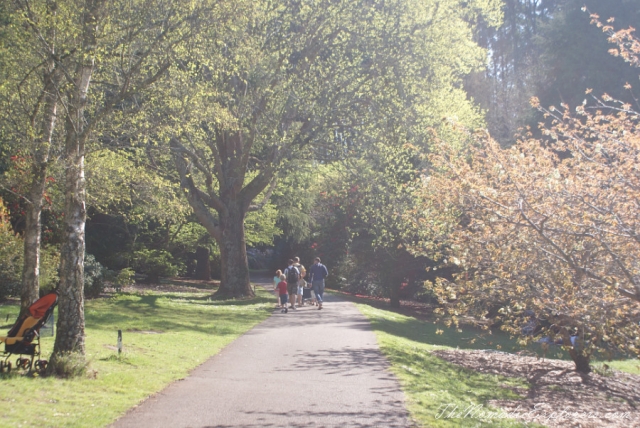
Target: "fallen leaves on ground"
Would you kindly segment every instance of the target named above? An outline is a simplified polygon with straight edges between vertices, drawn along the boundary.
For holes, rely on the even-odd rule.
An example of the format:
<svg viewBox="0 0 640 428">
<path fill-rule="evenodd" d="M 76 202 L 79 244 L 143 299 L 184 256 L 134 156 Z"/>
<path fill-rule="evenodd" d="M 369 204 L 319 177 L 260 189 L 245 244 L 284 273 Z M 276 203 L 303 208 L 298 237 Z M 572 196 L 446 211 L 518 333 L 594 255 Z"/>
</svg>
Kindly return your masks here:
<svg viewBox="0 0 640 428">
<path fill-rule="evenodd" d="M 576 372 L 573 363 L 569 361 L 551 360 L 490 350 L 473 351 L 453 350 L 432 351 L 437 356 L 452 363 L 478 372 L 526 379 L 530 386 L 528 390 L 519 390 L 513 391 L 522 396 L 522 400 L 492 400 L 486 404 L 500 409 L 510 416 L 528 422 L 536 422 L 552 428 L 578 427 L 583 428 L 612 428 L 640 426 L 640 391 L 637 386 L 640 382 L 640 376 L 612 370 L 604 376 L 593 372 L 587 375 Z"/>
</svg>

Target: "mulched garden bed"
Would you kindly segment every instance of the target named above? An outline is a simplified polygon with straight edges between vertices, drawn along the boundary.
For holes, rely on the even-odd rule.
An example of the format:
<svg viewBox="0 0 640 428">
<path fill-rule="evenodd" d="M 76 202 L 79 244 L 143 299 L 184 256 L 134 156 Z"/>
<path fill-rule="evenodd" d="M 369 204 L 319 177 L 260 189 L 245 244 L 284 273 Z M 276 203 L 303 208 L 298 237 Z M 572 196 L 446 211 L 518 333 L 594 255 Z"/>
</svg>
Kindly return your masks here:
<svg viewBox="0 0 640 428">
<path fill-rule="evenodd" d="M 489 400 L 488 405 L 502 410 L 507 415 L 529 422 L 536 422 L 549 427 L 579 427 L 583 428 L 620 427 L 630 428 L 640 426 L 640 376 L 612 370 L 605 375 L 594 373 L 582 375 L 575 371 L 573 363 L 568 361 L 541 359 L 529 356 L 523 356 L 490 350 L 474 351 L 452 350 L 439 350 L 432 353 L 452 363 L 478 372 L 526 379 L 531 388 L 513 391 L 521 395 L 522 400 Z"/>
</svg>

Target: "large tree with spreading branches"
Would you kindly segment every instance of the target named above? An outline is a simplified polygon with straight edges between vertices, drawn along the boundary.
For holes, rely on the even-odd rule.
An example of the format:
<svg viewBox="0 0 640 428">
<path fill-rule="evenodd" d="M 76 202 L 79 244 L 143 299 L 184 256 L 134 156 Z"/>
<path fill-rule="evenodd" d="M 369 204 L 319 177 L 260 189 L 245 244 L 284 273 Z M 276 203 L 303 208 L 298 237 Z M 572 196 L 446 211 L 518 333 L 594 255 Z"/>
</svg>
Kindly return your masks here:
<svg viewBox="0 0 640 428">
<path fill-rule="evenodd" d="M 456 113 L 475 116 L 462 91 L 456 86 L 459 76 L 481 63 L 483 51 L 471 42 L 471 22 L 482 15 L 492 22 L 498 22 L 500 14 L 494 1 L 473 2 L 473 7 L 460 8 L 459 1 L 423 2 L 400 0 L 389 2 L 316 0 L 312 1 L 239 2 L 222 7 L 221 14 L 226 18 L 189 49 L 189 53 L 173 72 L 171 104 L 159 110 L 170 112 L 167 135 L 185 194 L 197 217 L 219 244 L 222 261 L 222 280 L 218 294 L 222 296 L 251 296 L 243 223 L 247 213 L 261 208 L 268 200 L 279 178 L 296 169 L 313 168 L 313 163 L 343 159 L 363 149 L 375 150 L 374 143 L 401 145 L 405 141 L 390 140 L 408 138 L 421 125 L 425 127 L 441 119 L 443 105 L 447 99 L 456 106 Z"/>
</svg>

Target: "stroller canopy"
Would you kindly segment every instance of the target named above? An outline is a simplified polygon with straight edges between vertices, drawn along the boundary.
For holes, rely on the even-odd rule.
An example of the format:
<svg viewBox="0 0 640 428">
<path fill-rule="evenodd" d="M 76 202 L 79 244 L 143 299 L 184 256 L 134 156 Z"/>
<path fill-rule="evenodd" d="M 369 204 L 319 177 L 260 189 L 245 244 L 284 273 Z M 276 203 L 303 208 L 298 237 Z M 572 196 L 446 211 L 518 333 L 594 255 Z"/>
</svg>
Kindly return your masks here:
<svg viewBox="0 0 640 428">
<path fill-rule="evenodd" d="M 28 308 L 28 310 L 32 317 L 39 319 L 43 317 L 46 313 L 49 308 L 57 302 L 58 294 L 53 292 L 46 295 L 39 299 Z"/>
</svg>

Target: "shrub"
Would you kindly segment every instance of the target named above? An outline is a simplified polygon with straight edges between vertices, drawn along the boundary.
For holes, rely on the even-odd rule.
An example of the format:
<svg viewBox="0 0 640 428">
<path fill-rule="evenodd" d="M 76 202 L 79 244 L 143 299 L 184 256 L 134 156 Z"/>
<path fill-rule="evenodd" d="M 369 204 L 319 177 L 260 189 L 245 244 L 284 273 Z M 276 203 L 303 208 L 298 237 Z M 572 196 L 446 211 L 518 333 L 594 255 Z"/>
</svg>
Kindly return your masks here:
<svg viewBox="0 0 640 428">
<path fill-rule="evenodd" d="M 58 247 L 51 246 L 41 248 L 40 265 L 39 269 L 40 273 L 39 281 L 41 293 L 45 293 L 55 288 L 59 283 L 59 271 L 60 255 Z"/>
<path fill-rule="evenodd" d="M 130 286 L 135 283 L 135 271 L 130 268 L 124 268 L 119 272 L 115 278 L 114 282 L 114 286 L 117 292 L 121 291 L 123 287 Z"/>
<path fill-rule="evenodd" d="M 90 254 L 86 254 L 84 264 L 84 294 L 88 297 L 96 297 L 103 292 L 105 284 L 105 268 L 96 260 L 94 256 Z"/>
<path fill-rule="evenodd" d="M 157 282 L 160 276 L 161 277 L 177 276 L 179 268 L 173 261 L 173 257 L 169 252 L 162 250 L 154 250 L 142 249 L 134 253 L 133 266 L 137 272 L 146 274 L 148 282 Z"/>
<path fill-rule="evenodd" d="M 65 352 L 59 353 L 53 355 L 50 362 L 47 367 L 47 374 L 62 378 L 70 378 L 82 376 L 87 372 L 88 363 L 85 359 L 83 355 L 73 352 Z"/>
</svg>

